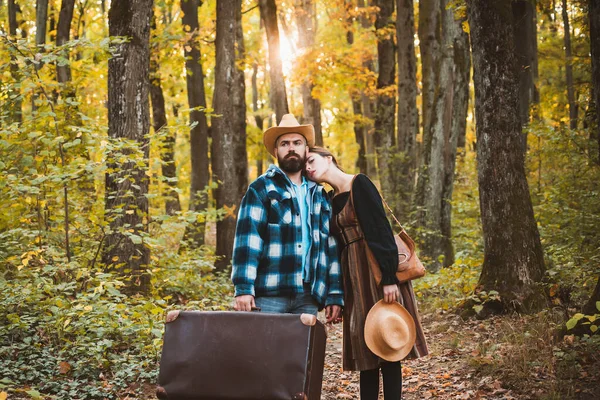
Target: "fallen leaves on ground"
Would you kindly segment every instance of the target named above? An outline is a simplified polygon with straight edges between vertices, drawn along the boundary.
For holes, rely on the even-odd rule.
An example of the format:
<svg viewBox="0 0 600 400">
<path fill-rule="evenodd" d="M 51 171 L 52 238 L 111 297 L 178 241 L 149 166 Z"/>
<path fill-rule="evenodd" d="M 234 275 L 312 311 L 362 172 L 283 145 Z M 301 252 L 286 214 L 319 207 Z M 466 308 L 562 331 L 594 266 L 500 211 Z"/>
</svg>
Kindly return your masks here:
<svg viewBox="0 0 600 400">
<path fill-rule="evenodd" d="M 403 361 L 403 400 L 430 399 L 465 399 L 484 400 L 501 399 L 506 400 L 517 399 L 511 391 L 502 387 L 502 382 L 491 377 L 475 376 L 472 370 L 467 364 L 468 356 L 478 355 L 477 345 L 482 341 L 490 339 L 493 324 L 484 324 L 479 321 L 463 321 L 457 315 L 440 313 L 435 315 L 423 315 L 423 323 L 431 355 L 415 360 Z M 340 324 L 328 327 L 328 338 L 322 394 L 323 400 L 348 399 L 359 399 L 359 374 L 355 372 L 341 371 L 342 329 Z"/>
</svg>

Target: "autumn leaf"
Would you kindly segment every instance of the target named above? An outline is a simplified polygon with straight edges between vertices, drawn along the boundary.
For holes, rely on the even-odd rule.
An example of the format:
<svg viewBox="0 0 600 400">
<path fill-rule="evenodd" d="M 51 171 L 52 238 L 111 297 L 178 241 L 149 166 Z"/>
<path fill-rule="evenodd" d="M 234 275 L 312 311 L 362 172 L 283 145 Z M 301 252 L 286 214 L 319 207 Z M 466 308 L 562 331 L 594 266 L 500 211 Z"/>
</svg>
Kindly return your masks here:
<svg viewBox="0 0 600 400">
<path fill-rule="evenodd" d="M 71 370 L 71 366 L 68 362 L 64 361 L 63 361 L 59 363 L 59 373 L 62 374 L 67 374 Z"/>
</svg>

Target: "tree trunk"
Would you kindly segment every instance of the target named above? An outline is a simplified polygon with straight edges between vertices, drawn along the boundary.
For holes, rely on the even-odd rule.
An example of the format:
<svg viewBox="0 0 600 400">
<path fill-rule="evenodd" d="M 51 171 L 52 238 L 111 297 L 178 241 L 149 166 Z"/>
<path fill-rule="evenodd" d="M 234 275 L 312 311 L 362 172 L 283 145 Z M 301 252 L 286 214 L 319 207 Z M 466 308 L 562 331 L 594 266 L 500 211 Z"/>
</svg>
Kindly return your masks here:
<svg viewBox="0 0 600 400">
<path fill-rule="evenodd" d="M 184 29 L 188 36 L 184 48 L 187 90 L 188 103 L 191 110 L 190 115 L 190 141 L 191 176 L 190 183 L 190 211 L 200 212 L 206 209 L 208 200 L 206 190 L 209 183 L 209 147 L 208 142 L 209 132 L 206 114 L 206 99 L 200 47 L 198 35 L 199 30 L 198 9 L 200 5 L 199 0 L 181 0 L 182 18 Z M 188 244 L 192 247 L 198 247 L 205 243 L 205 222 L 197 219 L 187 227 L 184 236 L 184 244 Z"/>
<path fill-rule="evenodd" d="M 524 155 L 521 149 L 521 128 L 519 112 L 518 84 L 515 57 L 511 5 L 510 1 L 491 3 L 487 0 L 471 0 L 468 4 L 468 15 L 471 34 L 474 72 L 478 175 L 484 246 L 484 261 L 477 291 L 497 291 L 499 298 L 485 302 L 483 314 L 513 311 L 531 312 L 546 306 L 546 299 L 539 284 L 545 272 L 544 260 L 539 234 L 534 216 L 524 165 Z"/>
<path fill-rule="evenodd" d="M 242 0 L 237 0 L 239 4 L 236 8 L 236 36 L 235 40 L 236 58 L 234 73 L 233 93 L 232 91 L 234 112 L 235 116 L 233 141 L 234 145 L 234 155 L 232 159 L 232 164 L 234 175 L 236 179 L 235 186 L 237 193 L 236 197 L 238 200 L 237 205 L 245 193 L 248 186 L 248 162 L 246 140 L 246 120 L 245 73 L 244 75 L 246 57 L 242 21 Z M 235 213 L 236 218 L 238 213 Z"/>
<path fill-rule="evenodd" d="M 418 151 L 418 160 L 417 181 L 413 199 L 416 216 L 417 224 L 421 229 L 421 237 L 418 241 L 422 243 L 421 251 L 423 255 L 433 260 L 428 265 L 428 269 L 434 271 L 438 270 L 441 264 L 437 261 L 439 251 L 432 251 L 440 248 L 441 235 L 439 222 L 441 218 L 441 182 L 431 181 L 432 173 L 434 177 L 443 176 L 443 166 L 440 158 L 443 150 L 443 132 L 439 130 L 443 127 L 444 116 L 434 112 L 434 101 L 438 101 L 438 110 L 443 113 L 443 105 L 448 97 L 441 98 L 445 88 L 441 87 L 440 74 L 442 70 L 442 47 L 441 43 L 442 27 L 441 11 L 442 9 L 441 0 L 432 0 L 424 2 L 419 2 L 419 15 L 418 32 L 420 43 L 422 78 L 422 129 L 423 135 Z M 433 117 L 437 118 L 437 129 L 432 129 Z M 437 163 L 433 171 L 430 164 L 432 160 Z M 428 209 L 428 204 L 433 205 L 436 211 Z M 436 133 L 442 136 L 432 137 Z M 438 196 L 436 201 L 434 196 Z"/>
<path fill-rule="evenodd" d="M 565 66 L 566 76 L 567 96 L 569 105 L 569 111 L 570 129 L 577 129 L 578 109 L 575 93 L 573 76 L 572 55 L 570 32 L 570 27 L 567 4 L 567 0 L 562 0 L 562 14 L 564 30 L 564 36 L 565 56 L 566 62 Z"/>
<path fill-rule="evenodd" d="M 350 96 L 353 106 L 354 122 L 353 124 L 356 142 L 359 146 L 358 150 L 358 154 L 356 162 L 356 167 L 361 173 L 369 175 L 374 180 L 376 175 L 369 174 L 367 158 L 367 137 L 369 124 L 366 123 L 366 118 L 365 111 L 363 111 L 363 99 L 368 100 L 359 89 L 353 88 L 350 92 Z M 346 34 L 347 42 L 350 46 L 354 44 L 354 35 L 352 29 L 349 29 Z M 346 0 L 346 11 L 353 10 L 356 6 L 352 0 Z M 370 25 L 362 13 L 359 18 L 362 26 L 367 27 Z M 358 7 L 364 7 L 364 1 L 359 0 Z M 352 18 L 349 17 L 348 25 L 352 25 Z M 370 108 L 367 102 L 364 101 L 366 108 Z M 368 68 L 369 65 L 364 66 Z"/>
<path fill-rule="evenodd" d="M 354 126 L 355 139 L 359 147 L 356 163 L 356 166 L 360 173 L 367 174 L 366 143 L 367 130 L 365 123 L 361 121 L 363 113 L 360 93 L 351 94 L 352 97 L 353 113 L 355 117 Z"/>
<path fill-rule="evenodd" d="M 378 91 L 377 100 L 377 109 L 375 119 L 374 143 L 377 156 L 377 165 L 382 192 L 388 203 L 393 207 L 397 203 L 395 185 L 395 174 L 397 170 L 392 156 L 395 143 L 394 131 L 395 123 L 395 53 L 393 38 L 389 33 L 383 35 L 382 30 L 387 29 L 394 23 L 391 17 L 394 10 L 394 0 L 376 0 L 375 4 L 379 9 L 375 23 L 375 27 L 379 34 L 377 42 L 378 64 L 378 73 L 377 87 Z"/>
<path fill-rule="evenodd" d="M 258 73 L 258 65 L 255 61 L 253 64 L 253 72 L 251 80 L 252 90 L 252 107 L 253 109 L 255 122 L 259 130 L 262 132 L 264 131 L 264 120 L 263 115 L 258 111 L 262 106 L 259 109 L 259 95 L 257 79 Z M 256 164 L 257 176 L 262 175 L 263 171 L 263 148 L 262 143 L 259 147 L 260 149 L 256 159 Z"/>
<path fill-rule="evenodd" d="M 38 53 L 44 53 L 44 46 L 46 42 L 47 23 L 48 15 L 48 0 L 36 0 L 36 31 L 35 40 Z M 36 101 L 38 97 L 37 91 L 33 91 L 32 96 L 31 102 L 32 108 L 32 112 L 35 112 L 37 109 Z M 43 64 L 40 60 L 39 62 L 35 64 L 35 67 L 38 71 L 42 68 Z"/>
<path fill-rule="evenodd" d="M 417 97 L 416 60 L 414 41 L 415 26 L 414 19 L 414 9 L 413 0 L 397 0 L 397 15 L 396 26 L 398 53 L 398 95 L 397 138 L 398 150 L 406 153 L 409 158 L 414 162 L 414 154 L 416 137 L 419 131 L 419 117 L 416 102 Z"/>
<path fill-rule="evenodd" d="M 599 277 L 594 290 L 588 301 L 584 307 L 582 311 L 587 315 L 591 315 L 600 314 L 600 309 L 597 305 L 598 302 L 600 302 L 600 275 Z"/>
<path fill-rule="evenodd" d="M 462 25 L 464 19 L 456 20 L 453 8 L 443 12 L 445 31 L 445 36 L 450 38 L 448 45 L 451 49 L 450 57 L 454 68 L 453 82 L 452 112 L 449 137 L 447 135 L 444 154 L 444 177 L 442 197 L 441 231 L 443 243 L 444 267 L 454 264 L 454 251 L 452 243 L 452 201 L 458 143 L 465 138 L 469 98 L 469 90 L 471 61 L 470 47 L 468 34 L 463 30 Z"/>
<path fill-rule="evenodd" d="M 36 35 L 35 39 L 37 48 L 38 46 L 38 51 L 42 51 L 42 49 L 46 41 L 47 24 L 48 14 L 48 0 L 36 0 Z"/>
<path fill-rule="evenodd" d="M 233 161 L 237 156 L 236 151 L 240 133 L 235 123 L 237 111 L 236 98 L 236 86 L 240 83 L 231 78 L 236 76 L 236 52 L 235 48 L 237 27 L 237 20 L 236 16 L 241 6 L 240 0 L 217 0 L 215 83 L 213 105 L 215 116 L 212 117 L 212 168 L 215 180 L 218 184 L 218 188 L 214 192 L 217 208 L 226 210 L 226 216 L 217 223 L 217 239 L 216 252 L 221 258 L 216 264 L 217 270 L 224 270 L 230 263 L 235 232 L 237 208 L 241 199 L 239 195 L 241 188 L 237 187 L 239 178 L 236 174 L 237 167 L 232 168 Z"/>
<path fill-rule="evenodd" d="M 159 73 L 159 50 L 157 45 L 153 45 L 151 50 L 150 59 L 150 94 L 152 109 L 153 131 L 158 132 L 162 129 L 166 129 L 164 140 L 161 145 L 161 168 L 163 176 L 169 189 L 165 191 L 165 213 L 168 215 L 173 215 L 181 210 L 179 195 L 176 190 L 177 186 L 176 177 L 175 153 L 176 131 L 167 129 L 167 119 L 165 105 L 165 101 Z M 152 18 L 152 29 L 156 30 L 156 25 L 154 15 Z"/>
<path fill-rule="evenodd" d="M 397 130 L 398 172 L 399 181 L 396 183 L 400 189 L 398 191 L 398 200 L 395 211 L 400 219 L 409 215 L 414 185 L 416 161 L 417 157 L 416 150 L 416 137 L 419 132 L 419 118 L 417 106 L 417 100 L 416 59 L 414 41 L 415 28 L 414 17 L 414 7 L 413 0 L 397 0 L 396 34 L 398 50 L 397 58 L 398 68 L 398 101 Z"/>
<path fill-rule="evenodd" d="M 514 23 L 515 51 L 517 63 L 519 84 L 519 107 L 521 125 L 525 126 L 529 123 L 530 117 L 530 109 L 532 104 L 535 100 L 535 88 L 534 73 L 535 71 L 534 64 L 536 60 L 534 44 L 537 39 L 535 21 L 535 4 L 530 0 L 517 0 L 512 2 L 512 8 Z M 523 151 L 527 152 L 527 136 L 525 132 L 523 135 Z"/>
<path fill-rule="evenodd" d="M 317 27 L 315 5 L 312 0 L 295 0 L 294 9 L 298 31 L 298 48 L 305 57 L 310 55 L 315 42 Z M 312 96 L 312 91 L 314 87 L 314 78 L 309 71 L 304 78 L 302 83 L 303 113 L 302 124 L 313 124 L 315 131 L 315 137 L 316 145 L 323 146 L 323 139 L 321 126 L 320 105 L 320 101 Z"/>
<path fill-rule="evenodd" d="M 441 47 L 441 8 L 440 4 L 441 0 L 419 1 L 419 13 L 418 34 L 420 42 L 420 49 L 422 69 L 422 120 L 423 134 L 426 135 L 429 130 L 438 77 L 437 76 L 440 70 L 439 62 Z"/>
<path fill-rule="evenodd" d="M 11 77 L 13 78 L 14 84 L 9 91 L 8 97 L 10 121 L 20 123 L 22 122 L 22 98 L 19 88 L 22 77 L 17 63 L 17 59 L 14 52 L 11 52 L 11 62 L 10 67 Z M 12 40 L 16 40 L 17 30 L 18 26 L 17 13 L 21 11 L 19 7 L 15 2 L 15 0 L 8 0 L 9 34 Z"/>
<path fill-rule="evenodd" d="M 591 54 L 592 74 L 593 100 L 595 104 L 596 113 L 595 118 L 596 123 L 594 128 L 595 132 L 595 137 L 597 141 L 597 150 L 598 152 L 596 161 L 600 166 L 600 0 L 589 0 L 588 5 L 590 32 L 590 44 Z"/>
<path fill-rule="evenodd" d="M 149 146 L 148 134 L 149 130 L 149 58 L 150 17 L 152 10 L 152 0 L 112 0 L 109 12 L 109 36 L 124 36 L 132 38 L 129 42 L 112 45 L 112 54 L 116 54 L 109 60 L 108 71 L 108 135 L 117 147 L 125 146 L 121 149 L 112 151 L 107 160 L 105 213 L 110 229 L 105 241 L 103 264 L 117 268 L 124 276 L 131 276 L 129 291 L 147 293 L 149 289 L 150 277 L 147 271 L 150 253 L 144 242 L 144 236 L 147 232 L 148 216 L 148 179 L 147 175 Z M 128 157 L 126 162 L 118 161 L 121 153 Z"/>
<path fill-rule="evenodd" d="M 58 46 L 64 46 L 70 39 L 70 34 L 71 24 L 73 17 L 75 0 L 62 0 L 57 29 L 56 44 Z M 56 67 L 57 81 L 62 84 L 66 83 L 71 81 L 71 72 L 68 60 L 69 60 L 69 55 L 67 50 L 64 50 L 61 55 L 68 61 L 63 65 L 57 63 Z"/>
<path fill-rule="evenodd" d="M 427 268 L 432 271 L 438 271 L 442 265 L 447 265 L 446 261 L 440 261 L 445 252 L 444 243 L 450 240 L 445 240 L 442 231 L 442 211 L 444 200 L 444 188 L 446 168 L 456 151 L 452 151 L 450 144 L 454 90 L 453 46 L 453 39 L 451 27 L 454 23 L 453 16 L 453 10 L 446 10 L 446 0 L 442 0 L 440 5 L 443 29 L 442 33 L 444 40 L 440 47 L 441 52 L 437 59 L 440 68 L 433 75 L 435 82 L 435 88 L 429 122 L 429 131 L 424 131 L 423 140 L 422 165 L 418 178 L 417 190 L 421 201 L 418 223 L 423 229 L 421 252 L 429 261 Z"/>
<path fill-rule="evenodd" d="M 285 84 L 280 56 L 280 48 L 279 33 L 277 17 L 277 9 L 275 0 L 259 0 L 259 4 L 261 20 L 264 25 L 267 37 L 270 69 L 269 73 L 270 79 L 270 101 L 276 115 L 277 125 L 280 122 L 283 115 L 289 112 Z"/>
</svg>

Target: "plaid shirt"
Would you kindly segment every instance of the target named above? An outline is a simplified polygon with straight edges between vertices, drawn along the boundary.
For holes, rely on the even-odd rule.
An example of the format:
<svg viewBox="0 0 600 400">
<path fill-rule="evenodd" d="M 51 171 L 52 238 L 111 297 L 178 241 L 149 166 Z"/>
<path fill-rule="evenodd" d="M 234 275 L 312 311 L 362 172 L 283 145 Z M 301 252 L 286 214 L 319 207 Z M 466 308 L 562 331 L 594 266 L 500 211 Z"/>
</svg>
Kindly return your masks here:
<svg viewBox="0 0 600 400">
<path fill-rule="evenodd" d="M 256 179 L 249 187 L 241 203 L 238 218 L 232 260 L 232 281 L 235 287 L 235 296 L 243 295 L 264 296 L 282 296 L 303 293 L 302 236 L 302 225 L 298 200 L 293 194 L 292 183 L 284 172 L 275 165 L 271 165 L 265 174 Z M 321 307 L 328 305 L 343 305 L 343 294 L 341 280 L 341 273 L 336 242 L 329 230 L 329 221 L 332 213 L 330 205 L 322 186 L 309 182 L 308 196 L 311 201 L 311 232 L 312 244 L 306 262 L 309 263 L 311 293 Z"/>
</svg>

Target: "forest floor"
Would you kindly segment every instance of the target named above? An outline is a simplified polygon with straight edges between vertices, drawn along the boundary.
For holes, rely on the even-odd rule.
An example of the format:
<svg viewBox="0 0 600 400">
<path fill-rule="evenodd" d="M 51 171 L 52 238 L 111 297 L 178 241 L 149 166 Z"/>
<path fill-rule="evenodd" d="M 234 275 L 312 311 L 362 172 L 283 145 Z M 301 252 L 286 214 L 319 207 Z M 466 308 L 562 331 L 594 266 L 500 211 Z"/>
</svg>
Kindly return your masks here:
<svg viewBox="0 0 600 400">
<path fill-rule="evenodd" d="M 422 314 L 422 321 L 431 354 L 420 359 L 403 361 L 403 399 L 505 399 L 578 399 L 585 400 L 600 399 L 600 360 L 598 355 L 591 356 L 588 365 L 584 365 L 567 381 L 561 381 L 561 389 L 552 389 L 557 385 L 556 368 L 532 365 L 525 368 L 525 374 L 519 374 L 520 366 L 514 365 L 516 378 L 521 381 L 514 385 L 515 376 L 508 378 L 510 371 L 499 372 L 496 368 L 488 368 L 500 357 L 511 351 L 501 337 L 507 326 L 514 326 L 518 331 L 521 327 L 519 317 L 496 317 L 482 321 L 474 320 L 464 320 L 454 313 Z M 322 396 L 323 400 L 348 399 L 359 399 L 358 373 L 341 371 L 342 340 L 341 325 L 328 326 L 328 338 Z M 518 357 L 513 357 L 511 362 L 519 363 Z M 539 345 L 548 347 L 548 342 Z M 538 342 L 546 340 L 538 337 Z M 513 391 L 510 386 L 517 386 Z"/>
</svg>

